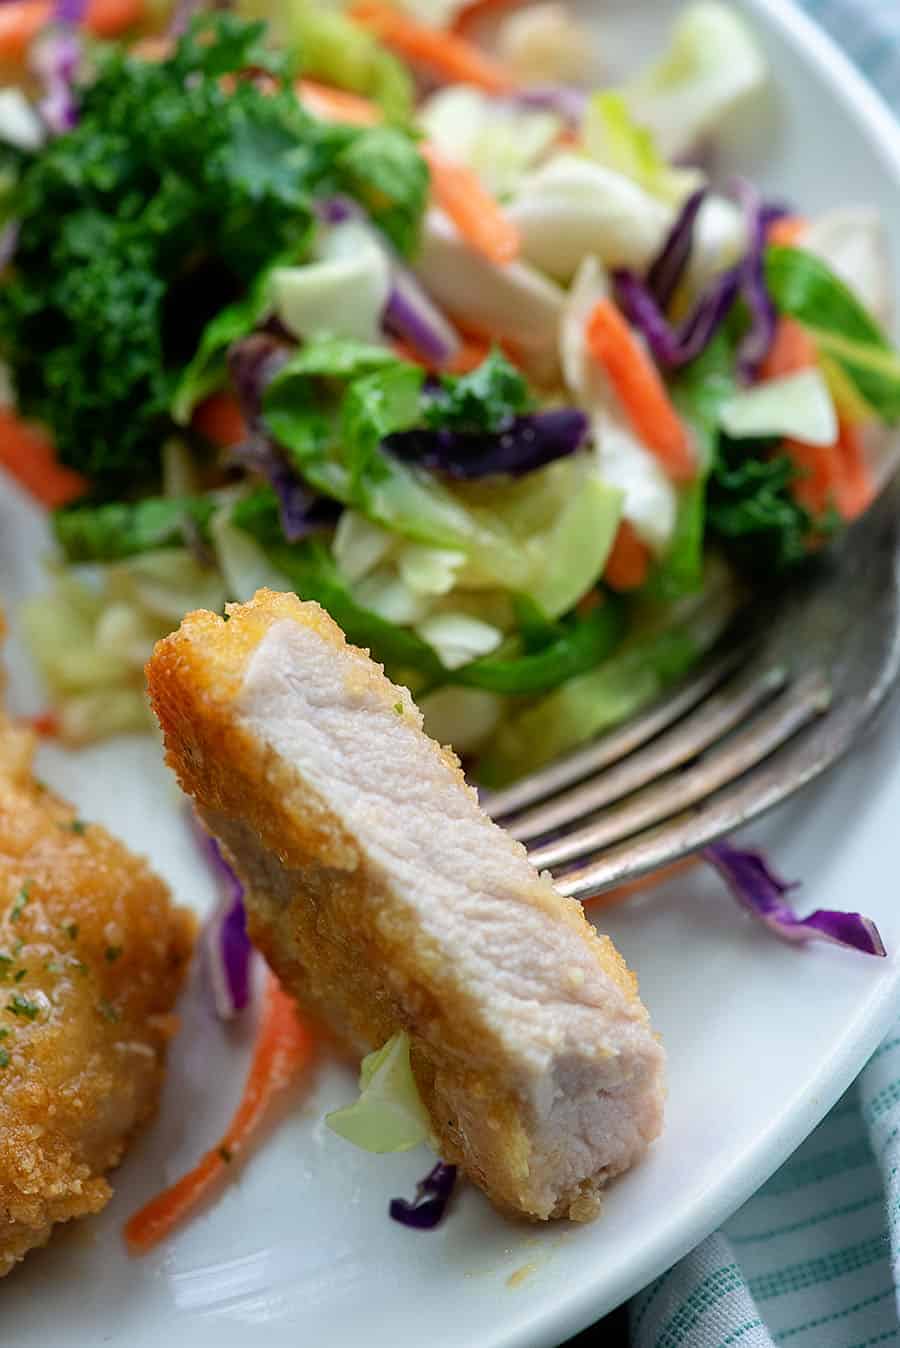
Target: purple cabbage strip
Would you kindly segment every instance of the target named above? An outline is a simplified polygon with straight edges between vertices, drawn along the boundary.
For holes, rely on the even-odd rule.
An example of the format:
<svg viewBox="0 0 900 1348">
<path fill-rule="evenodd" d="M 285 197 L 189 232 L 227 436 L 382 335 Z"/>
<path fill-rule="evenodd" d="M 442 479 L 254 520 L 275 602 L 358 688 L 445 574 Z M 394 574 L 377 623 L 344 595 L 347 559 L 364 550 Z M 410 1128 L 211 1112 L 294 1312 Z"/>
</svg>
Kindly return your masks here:
<svg viewBox="0 0 900 1348">
<path fill-rule="evenodd" d="M 420 355 L 439 368 L 447 365 L 460 348 L 460 340 L 458 334 L 426 293 L 414 274 L 392 257 L 393 269 L 392 285 L 384 315 L 384 326 L 390 332 L 407 340 Z"/>
<path fill-rule="evenodd" d="M 87 9 L 87 0 L 57 0 L 54 16 L 54 22 L 79 26 L 84 17 Z"/>
<path fill-rule="evenodd" d="M 688 197 L 678 215 L 658 255 L 652 264 L 646 276 L 646 286 L 662 310 L 667 308 L 682 278 L 692 250 L 694 229 L 697 218 L 707 194 L 707 187 L 699 187 Z"/>
<path fill-rule="evenodd" d="M 457 1167 L 439 1161 L 427 1175 L 416 1185 L 416 1198 L 411 1202 L 402 1198 L 395 1198 L 390 1201 L 389 1212 L 391 1219 L 413 1229 L 428 1230 L 435 1228 L 443 1217 L 455 1186 L 457 1175 Z"/>
<path fill-rule="evenodd" d="M 738 293 L 740 284 L 740 268 L 736 267 L 723 272 L 712 281 L 687 318 L 678 327 L 671 323 L 644 282 L 631 271 L 622 268 L 614 273 L 617 300 L 629 321 L 642 333 L 656 361 L 666 369 L 676 369 L 700 355 L 726 317 Z"/>
<path fill-rule="evenodd" d="M 736 179 L 733 190 L 741 202 L 745 213 L 748 238 L 748 249 L 741 265 L 741 291 L 750 313 L 750 326 L 740 342 L 737 353 L 738 373 L 747 384 L 754 380 L 774 338 L 777 314 L 766 285 L 764 271 L 764 257 L 769 216 L 766 208 L 754 186 L 748 180 Z"/>
<path fill-rule="evenodd" d="M 5 268 L 13 259 L 17 246 L 20 229 L 20 222 L 16 220 L 10 220 L 0 231 L 0 269 Z"/>
<path fill-rule="evenodd" d="M 821 909 L 804 918 L 799 918 L 784 901 L 784 896 L 798 886 L 784 881 L 774 872 L 764 856 L 759 851 L 734 848 L 729 842 L 718 842 L 704 849 L 704 858 L 718 870 L 739 902 L 781 938 L 794 942 L 821 940 L 882 958 L 887 953 L 874 921 L 860 914 Z"/>
<path fill-rule="evenodd" d="M 203 940 L 215 1008 L 220 1018 L 229 1020 L 249 1003 L 252 946 L 247 935 L 243 885 L 224 857 L 217 841 L 202 825 L 192 809 L 191 818 L 198 843 L 215 876 L 222 895 L 222 902 L 206 924 Z"/>
<path fill-rule="evenodd" d="M 383 449 L 406 462 L 412 462 L 459 480 L 473 480 L 496 474 L 518 477 L 533 471 L 557 459 L 575 452 L 583 445 L 589 429 L 589 417 L 577 408 L 556 408 L 512 418 L 506 426 L 495 432 L 469 432 L 443 428 L 418 428 L 389 435 L 383 443 Z"/>
<path fill-rule="evenodd" d="M 77 125 L 79 113 L 75 84 L 83 56 L 81 39 L 74 27 L 80 17 L 80 11 L 77 17 L 46 29 L 32 46 L 29 62 L 44 90 L 37 104 L 37 109 L 51 135 L 61 135 L 71 130 Z M 70 11 L 81 10 L 83 6 L 69 5 Z"/>
<path fill-rule="evenodd" d="M 573 129 L 578 129 L 582 125 L 587 107 L 588 94 L 583 90 L 574 86 L 557 84 L 538 84 L 519 89 L 511 95 L 512 100 L 523 107 L 556 113 Z"/>
<path fill-rule="evenodd" d="M 266 333 L 255 333 L 234 345 L 229 352 L 228 360 L 231 377 L 249 433 L 247 440 L 229 450 L 230 461 L 266 476 L 278 498 L 281 524 L 286 541 L 293 543 L 335 522 L 339 509 L 336 503 L 311 491 L 296 474 L 280 449 L 267 432 L 262 415 L 262 402 L 265 388 L 290 356 L 290 348 L 276 337 Z"/>
<path fill-rule="evenodd" d="M 336 225 L 352 219 L 367 225 L 374 241 L 387 257 L 391 267 L 392 285 L 382 323 L 386 331 L 407 340 L 426 361 L 440 368 L 448 365 L 461 346 L 460 336 L 426 292 L 420 282 L 369 218 L 357 202 L 341 194 L 316 201 L 315 212 L 325 225 Z"/>
</svg>

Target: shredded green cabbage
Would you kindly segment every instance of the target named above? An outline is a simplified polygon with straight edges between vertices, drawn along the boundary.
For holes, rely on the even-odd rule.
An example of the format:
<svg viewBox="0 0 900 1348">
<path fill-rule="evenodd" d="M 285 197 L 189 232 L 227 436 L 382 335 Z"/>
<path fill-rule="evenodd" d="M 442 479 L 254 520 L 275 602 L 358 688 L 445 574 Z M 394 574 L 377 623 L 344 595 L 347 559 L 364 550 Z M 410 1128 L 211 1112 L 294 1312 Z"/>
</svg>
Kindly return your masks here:
<svg viewBox="0 0 900 1348">
<path fill-rule="evenodd" d="M 379 1154 L 409 1150 L 428 1140 L 431 1133 L 429 1118 L 417 1088 L 410 1061 L 410 1039 L 404 1030 L 392 1036 L 382 1048 L 367 1055 L 362 1061 L 359 1079 L 359 1098 L 351 1105 L 326 1115 L 325 1121 L 331 1130 L 362 1149 Z"/>
</svg>

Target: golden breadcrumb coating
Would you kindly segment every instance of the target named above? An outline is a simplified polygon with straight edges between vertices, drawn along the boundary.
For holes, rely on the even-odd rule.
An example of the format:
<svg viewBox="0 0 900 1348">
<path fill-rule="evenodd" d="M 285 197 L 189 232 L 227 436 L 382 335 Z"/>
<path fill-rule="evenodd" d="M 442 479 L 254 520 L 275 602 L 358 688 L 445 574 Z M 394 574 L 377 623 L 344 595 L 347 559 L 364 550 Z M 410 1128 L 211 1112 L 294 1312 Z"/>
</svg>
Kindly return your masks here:
<svg viewBox="0 0 900 1348">
<path fill-rule="evenodd" d="M 0 1276 L 6 1275 L 29 1250 L 46 1243 L 56 1223 L 101 1210 L 112 1194 L 105 1174 L 120 1161 L 133 1132 L 155 1109 L 163 1077 L 165 1048 L 175 1022 L 170 1013 L 182 983 L 192 947 L 194 918 L 171 903 L 166 886 L 146 865 L 98 825 L 82 823 L 73 808 L 35 781 L 30 772 L 31 736 L 0 714 Z"/>
<path fill-rule="evenodd" d="M 230 606 L 228 621 L 204 610 L 187 615 L 177 632 L 158 643 L 147 669 L 151 700 L 164 733 L 167 760 L 208 824 L 229 851 L 246 885 L 250 935 L 305 1010 L 359 1052 L 381 1045 L 401 1026 L 411 1034 L 414 1072 L 445 1159 L 460 1164 L 502 1209 L 534 1217 L 565 1215 L 581 1220 L 597 1213 L 597 1190 L 613 1169 L 575 1182 L 550 1203 L 536 1196 L 536 1166 L 523 1105 L 506 1069 L 503 1048 L 474 999 L 461 987 L 446 954 L 431 944 L 407 903 L 386 890 L 368 863 L 364 843 L 348 830 L 315 789 L 243 725 L 235 707 L 251 657 L 272 627 L 286 620 L 313 629 L 325 641 L 360 658 L 351 675 L 388 708 L 419 718 L 407 691 L 390 684 L 379 667 L 346 645 L 343 633 L 323 610 L 292 595 L 260 591 L 250 603 Z M 536 878 L 517 898 L 573 931 L 586 960 L 608 979 L 637 1029 L 650 1043 L 648 1074 L 656 1073 L 656 1047 L 631 973 L 609 940 L 596 934 L 576 904 Z M 458 785 L 464 782 L 455 754 L 430 742 Z M 636 1157 L 659 1128 L 655 1114 L 634 1149 Z"/>
</svg>

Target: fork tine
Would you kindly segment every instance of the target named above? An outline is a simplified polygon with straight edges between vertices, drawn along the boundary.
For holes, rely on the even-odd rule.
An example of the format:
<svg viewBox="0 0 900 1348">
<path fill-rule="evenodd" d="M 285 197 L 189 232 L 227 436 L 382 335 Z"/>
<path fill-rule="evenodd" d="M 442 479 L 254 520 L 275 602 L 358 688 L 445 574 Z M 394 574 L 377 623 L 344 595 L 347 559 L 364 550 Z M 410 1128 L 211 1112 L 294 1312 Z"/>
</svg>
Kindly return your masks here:
<svg viewBox="0 0 900 1348">
<path fill-rule="evenodd" d="M 637 833 L 700 801 L 759 763 L 804 726 L 827 710 L 830 698 L 830 686 L 822 671 L 812 671 L 780 694 L 770 706 L 749 724 L 688 769 L 673 774 L 647 787 L 622 803 L 603 812 L 589 824 L 563 837 L 530 851 L 532 863 L 540 869 L 549 868 L 577 859 Z"/>
<path fill-rule="evenodd" d="M 516 838 L 527 843 L 557 828 L 571 825 L 588 814 L 625 797 L 688 762 L 746 721 L 748 717 L 784 687 L 788 676 L 784 666 L 757 666 L 738 679 L 727 683 L 666 733 L 604 773 L 518 816 L 506 820 L 505 827 Z"/>
<path fill-rule="evenodd" d="M 510 815 L 551 796 L 563 788 L 611 765 L 637 749 L 690 711 L 746 658 L 746 646 L 740 645 L 705 663 L 684 683 L 669 695 L 654 703 L 647 711 L 581 749 L 558 760 L 509 787 L 498 791 L 481 793 L 481 805 L 491 817 L 500 822 Z"/>
</svg>

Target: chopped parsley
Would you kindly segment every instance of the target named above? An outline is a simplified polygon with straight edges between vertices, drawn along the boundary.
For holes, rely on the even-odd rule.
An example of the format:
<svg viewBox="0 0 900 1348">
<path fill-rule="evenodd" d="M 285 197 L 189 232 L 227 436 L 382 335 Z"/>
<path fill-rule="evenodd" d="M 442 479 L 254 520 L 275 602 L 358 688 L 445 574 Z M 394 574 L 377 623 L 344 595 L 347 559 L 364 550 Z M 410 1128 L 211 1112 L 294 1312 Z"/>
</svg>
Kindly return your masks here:
<svg viewBox="0 0 900 1348">
<path fill-rule="evenodd" d="M 74 942 L 77 938 L 79 933 L 79 927 L 77 922 L 70 922 L 63 925 L 62 929 Z"/>
<path fill-rule="evenodd" d="M 232 1160 L 232 1153 L 230 1149 L 224 1146 L 218 1148 L 218 1153 L 223 1162 L 227 1164 L 230 1164 Z"/>
<path fill-rule="evenodd" d="M 113 1023 L 120 1021 L 120 1013 L 116 1007 L 106 999 L 101 999 L 97 1005 L 97 1009 L 100 1015 L 108 1022 Z"/>
<path fill-rule="evenodd" d="M 30 881 L 26 881 L 21 887 L 14 900 L 10 912 L 10 922 L 17 922 L 29 899 Z"/>
<path fill-rule="evenodd" d="M 5 1049 L 0 1048 L 0 1069 L 4 1069 L 8 1067 L 10 1062 L 10 1057 L 9 1052 Z"/>
<path fill-rule="evenodd" d="M 14 961 L 12 956 L 4 952 L 0 952 L 0 981 L 4 981 L 8 975 Z"/>
<path fill-rule="evenodd" d="M 7 1004 L 7 1010 L 13 1014 L 33 1021 L 39 1015 L 40 1006 L 20 993 L 15 993 Z"/>
<path fill-rule="evenodd" d="M 403 705 L 400 701 L 394 704 L 393 709 L 397 715 L 402 716 L 403 714 Z"/>
<path fill-rule="evenodd" d="M 20 983 L 25 977 L 27 973 L 27 969 L 23 967 L 17 970 L 13 978 L 14 983 Z"/>
<path fill-rule="evenodd" d="M 116 961 L 121 956 L 123 947 L 119 945 L 120 946 L 110 946 L 105 949 L 105 958 L 107 962 L 112 963 Z"/>
<path fill-rule="evenodd" d="M 8 1027 L 0 1027 L 0 1042 L 8 1037 L 10 1032 Z"/>
<path fill-rule="evenodd" d="M 88 826 L 87 823 L 79 818 L 76 818 L 69 823 L 68 827 L 72 833 L 80 836 L 85 834 Z"/>
</svg>

